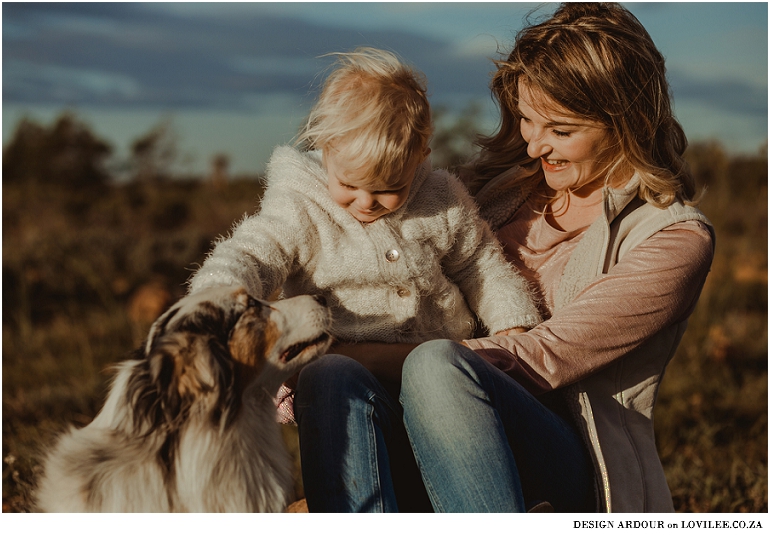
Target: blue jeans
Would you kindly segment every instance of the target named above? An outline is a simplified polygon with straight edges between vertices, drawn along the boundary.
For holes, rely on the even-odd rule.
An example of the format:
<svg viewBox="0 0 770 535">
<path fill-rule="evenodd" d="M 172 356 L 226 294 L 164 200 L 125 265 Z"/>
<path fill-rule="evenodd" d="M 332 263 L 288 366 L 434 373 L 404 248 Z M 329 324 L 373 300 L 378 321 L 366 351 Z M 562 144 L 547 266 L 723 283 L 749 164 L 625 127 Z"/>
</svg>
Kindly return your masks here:
<svg viewBox="0 0 770 535">
<path fill-rule="evenodd" d="M 364 367 L 355 360 L 339 355 L 325 355 L 304 368 L 299 376 L 294 402 L 294 411 L 299 430 L 302 477 L 309 512 L 428 512 L 432 510 L 415 462 L 403 424 L 403 411 L 397 400 L 399 385 L 380 382 Z"/>
<path fill-rule="evenodd" d="M 394 388 L 380 383 L 356 362 L 341 356 L 326 356 L 305 368 L 300 376 L 294 407 L 299 427 L 303 481 L 310 511 L 374 511 L 421 510 L 421 491 L 426 488 L 433 509 L 438 512 L 522 512 L 535 503 L 548 500 L 557 511 L 595 511 L 593 466 L 577 431 L 512 379 L 463 346 L 443 339 L 424 343 L 411 353 L 404 364 L 399 403 L 394 403 Z"/>
</svg>

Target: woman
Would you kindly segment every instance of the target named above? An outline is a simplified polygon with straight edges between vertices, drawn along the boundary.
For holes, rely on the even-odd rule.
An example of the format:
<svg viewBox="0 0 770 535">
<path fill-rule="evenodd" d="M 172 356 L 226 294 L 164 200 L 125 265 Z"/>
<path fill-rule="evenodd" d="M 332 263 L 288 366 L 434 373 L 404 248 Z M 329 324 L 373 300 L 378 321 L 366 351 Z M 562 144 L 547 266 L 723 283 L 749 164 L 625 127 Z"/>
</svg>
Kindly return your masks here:
<svg viewBox="0 0 770 535">
<path fill-rule="evenodd" d="M 522 30 L 507 61 L 500 61 L 491 85 L 503 115 L 498 133 L 482 141 L 480 155 L 467 169 L 482 212 L 496 231 L 510 260 L 539 291 L 545 322 L 527 332 L 456 342 L 441 340 L 424 343 L 409 353 L 401 369 L 383 368 L 381 355 L 406 354 L 410 347 L 359 346 L 334 349 L 350 357 L 324 356 L 300 376 L 296 400 L 306 493 L 310 510 L 394 510 L 408 501 L 395 474 L 410 473 L 404 429 L 434 511 L 523 511 L 545 501 L 558 511 L 666 512 L 674 509 L 655 445 L 651 411 L 667 361 L 673 356 L 707 275 L 713 255 L 714 234 L 707 219 L 690 204 L 696 191 L 682 156 L 687 141 L 671 110 L 663 60 L 643 26 L 626 10 L 617 4 L 564 4 L 549 20 Z M 384 377 L 399 378 L 404 427 L 393 394 L 380 386 Z"/>
</svg>

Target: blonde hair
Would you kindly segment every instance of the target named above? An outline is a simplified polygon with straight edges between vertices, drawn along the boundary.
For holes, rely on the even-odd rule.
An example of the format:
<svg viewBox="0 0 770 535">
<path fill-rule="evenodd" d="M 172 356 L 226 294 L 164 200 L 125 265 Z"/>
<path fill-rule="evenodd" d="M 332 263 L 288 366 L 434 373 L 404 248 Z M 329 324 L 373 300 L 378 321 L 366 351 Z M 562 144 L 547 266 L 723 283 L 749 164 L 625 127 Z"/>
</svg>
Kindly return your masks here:
<svg viewBox="0 0 770 535">
<path fill-rule="evenodd" d="M 516 165 L 525 165 L 533 160 L 527 154 L 527 144 L 521 136 L 518 103 L 518 82 L 545 96 L 569 114 L 605 125 L 616 154 L 607 171 L 607 183 L 612 184 L 613 179 L 629 178 L 635 172 L 641 176 L 638 196 L 654 205 L 664 207 L 676 201 L 690 202 L 695 194 L 694 181 L 683 157 L 688 142 L 682 128 L 673 115 L 663 57 L 640 22 L 621 5 L 613 3 L 564 3 L 547 21 L 524 28 L 517 36 L 514 48 L 506 60 L 496 62 L 497 70 L 492 79 L 491 90 L 501 109 L 501 123 L 496 133 L 479 141 L 482 151 L 473 166 L 473 175 L 485 181 Z"/>
<path fill-rule="evenodd" d="M 297 144 L 304 145 L 306 149 L 342 150 L 348 167 L 367 173 L 365 179 L 369 185 L 390 185 L 411 162 L 427 148 L 433 129 L 424 75 L 403 64 L 393 53 L 373 48 L 363 47 L 348 53 L 338 53 L 334 69 L 326 80 L 319 97 L 297 138 Z"/>
</svg>

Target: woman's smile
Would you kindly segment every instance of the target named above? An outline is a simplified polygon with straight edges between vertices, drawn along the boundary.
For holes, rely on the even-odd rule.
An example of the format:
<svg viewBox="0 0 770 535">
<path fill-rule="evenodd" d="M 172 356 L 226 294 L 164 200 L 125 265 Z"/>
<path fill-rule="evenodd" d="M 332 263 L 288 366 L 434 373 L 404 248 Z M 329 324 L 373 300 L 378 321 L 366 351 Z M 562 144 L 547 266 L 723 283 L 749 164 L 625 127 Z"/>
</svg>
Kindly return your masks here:
<svg viewBox="0 0 770 535">
<path fill-rule="evenodd" d="M 553 172 L 557 172 L 562 171 L 568 167 L 570 162 L 563 160 L 549 160 L 545 158 L 541 158 L 542 166 L 544 171 Z"/>
</svg>

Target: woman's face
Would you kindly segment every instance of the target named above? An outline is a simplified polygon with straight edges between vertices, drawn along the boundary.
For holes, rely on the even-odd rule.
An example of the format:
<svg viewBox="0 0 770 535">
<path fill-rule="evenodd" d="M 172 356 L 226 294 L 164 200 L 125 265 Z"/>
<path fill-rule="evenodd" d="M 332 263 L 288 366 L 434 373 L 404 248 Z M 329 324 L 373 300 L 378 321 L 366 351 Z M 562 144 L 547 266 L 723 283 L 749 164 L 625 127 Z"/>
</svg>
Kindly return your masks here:
<svg viewBox="0 0 770 535">
<path fill-rule="evenodd" d="M 521 133 L 528 146 L 529 157 L 540 159 L 547 184 L 551 189 L 561 192 L 568 190 L 584 198 L 603 187 L 605 176 L 600 172 L 607 167 L 609 141 L 606 128 L 599 123 L 573 116 L 566 112 L 556 113 L 547 110 L 559 110 L 558 106 L 549 98 L 536 90 L 531 90 L 524 82 L 519 82 L 519 113 L 521 117 Z"/>
</svg>

